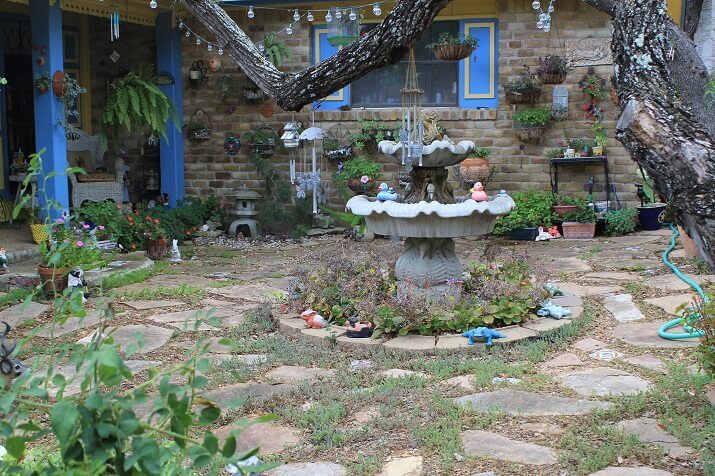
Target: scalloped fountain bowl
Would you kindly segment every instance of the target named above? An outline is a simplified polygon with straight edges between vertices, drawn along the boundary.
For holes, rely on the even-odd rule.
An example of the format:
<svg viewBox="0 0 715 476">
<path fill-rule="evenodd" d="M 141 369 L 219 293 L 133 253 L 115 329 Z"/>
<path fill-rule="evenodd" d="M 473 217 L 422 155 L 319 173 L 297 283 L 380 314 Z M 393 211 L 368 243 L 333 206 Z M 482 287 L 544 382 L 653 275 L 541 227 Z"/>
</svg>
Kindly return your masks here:
<svg viewBox="0 0 715 476">
<path fill-rule="evenodd" d="M 461 162 L 475 147 L 474 142 L 466 140 L 461 141 L 456 144 L 452 142 L 447 139 L 439 141 L 434 141 L 429 145 L 423 147 L 421 163 L 423 167 L 445 167 L 455 165 Z M 379 151 L 384 154 L 393 156 L 398 163 L 402 163 L 402 142 L 380 141 L 378 145 Z M 419 159 L 414 159 L 413 166 L 418 165 Z"/>
</svg>

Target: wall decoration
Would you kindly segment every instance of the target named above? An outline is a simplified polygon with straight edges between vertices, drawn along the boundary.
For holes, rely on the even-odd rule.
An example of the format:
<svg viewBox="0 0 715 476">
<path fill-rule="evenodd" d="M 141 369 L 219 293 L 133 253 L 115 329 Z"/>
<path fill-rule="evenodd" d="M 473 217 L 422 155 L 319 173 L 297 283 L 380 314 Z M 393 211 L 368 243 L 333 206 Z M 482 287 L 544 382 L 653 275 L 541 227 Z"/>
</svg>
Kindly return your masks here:
<svg viewBox="0 0 715 476">
<path fill-rule="evenodd" d="M 211 123 L 209 117 L 205 111 L 199 108 L 193 114 L 187 127 L 187 131 L 189 139 L 196 142 L 202 142 L 210 139 L 212 135 Z"/>
<path fill-rule="evenodd" d="M 208 76 L 206 76 L 208 69 L 204 64 L 203 60 L 193 61 L 189 70 L 189 77 L 190 83 L 193 88 L 197 88 L 204 83 L 208 82 Z"/>
<path fill-rule="evenodd" d="M 240 150 L 241 145 L 240 140 L 234 136 L 230 136 L 225 139 L 224 145 L 224 150 L 226 154 L 230 156 L 234 156 L 238 154 Z"/>
<path fill-rule="evenodd" d="M 591 37 L 577 40 L 566 40 L 566 56 L 573 67 L 605 65 L 609 65 L 613 64 L 613 60 L 610 45 L 610 37 L 606 38 L 596 38 Z"/>
</svg>

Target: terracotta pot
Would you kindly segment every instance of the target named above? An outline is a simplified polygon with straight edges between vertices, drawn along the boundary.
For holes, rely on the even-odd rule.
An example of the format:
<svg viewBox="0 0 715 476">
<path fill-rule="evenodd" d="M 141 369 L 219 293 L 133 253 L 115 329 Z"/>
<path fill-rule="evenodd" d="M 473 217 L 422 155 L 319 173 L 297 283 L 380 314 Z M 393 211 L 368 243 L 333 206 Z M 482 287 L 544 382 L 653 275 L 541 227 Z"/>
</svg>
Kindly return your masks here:
<svg viewBox="0 0 715 476">
<path fill-rule="evenodd" d="M 468 44 L 460 44 L 456 45 L 448 44 L 441 44 L 436 46 L 433 50 L 436 57 L 441 60 L 452 61 L 457 61 L 468 57 L 474 51 L 474 47 Z"/>
<path fill-rule="evenodd" d="M 556 205 L 552 206 L 553 211 L 559 216 L 562 217 L 566 215 L 568 213 L 575 212 L 579 210 L 579 207 L 574 205 Z"/>
<path fill-rule="evenodd" d="M 65 90 L 64 72 L 57 70 L 54 74 L 52 78 L 52 85 L 53 91 L 56 97 L 60 97 L 64 94 Z"/>
<path fill-rule="evenodd" d="M 347 183 L 348 188 L 354 192 L 364 194 L 371 190 L 375 187 L 375 181 L 371 178 L 367 183 L 363 183 L 358 179 L 349 179 Z"/>
<path fill-rule="evenodd" d="M 567 239 L 589 239 L 594 238 L 596 230 L 596 223 L 594 222 L 589 223 L 569 222 L 562 223 L 563 237 Z"/>
<path fill-rule="evenodd" d="M 69 268 L 57 268 L 38 266 L 38 273 L 40 276 L 40 281 L 45 293 L 49 295 L 61 294 L 67 286 L 68 280 Z"/>
<path fill-rule="evenodd" d="M 460 172 L 467 178 L 471 179 L 476 177 L 477 178 L 487 177 L 489 174 L 489 160 L 486 158 L 467 158 L 459 164 Z"/>
<path fill-rule="evenodd" d="M 147 240 L 147 255 L 150 259 L 155 260 L 163 258 L 168 254 L 168 241 L 164 239 L 159 239 L 157 240 Z"/>
<path fill-rule="evenodd" d="M 566 78 L 567 74 L 565 72 L 559 73 L 547 73 L 539 72 L 538 76 L 541 82 L 545 84 L 560 84 L 564 82 Z"/>
</svg>

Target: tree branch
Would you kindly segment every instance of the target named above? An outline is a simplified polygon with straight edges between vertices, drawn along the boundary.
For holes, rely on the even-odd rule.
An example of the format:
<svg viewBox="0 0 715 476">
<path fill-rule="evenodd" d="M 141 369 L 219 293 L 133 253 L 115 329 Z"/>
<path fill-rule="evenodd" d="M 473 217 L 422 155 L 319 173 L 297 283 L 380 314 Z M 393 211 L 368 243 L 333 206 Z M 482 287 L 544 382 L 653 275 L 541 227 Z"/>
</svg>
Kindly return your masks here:
<svg viewBox="0 0 715 476">
<path fill-rule="evenodd" d="M 612 16 L 613 16 L 616 4 L 616 0 L 583 0 L 583 2 L 590 5 L 595 8 Z"/>
</svg>

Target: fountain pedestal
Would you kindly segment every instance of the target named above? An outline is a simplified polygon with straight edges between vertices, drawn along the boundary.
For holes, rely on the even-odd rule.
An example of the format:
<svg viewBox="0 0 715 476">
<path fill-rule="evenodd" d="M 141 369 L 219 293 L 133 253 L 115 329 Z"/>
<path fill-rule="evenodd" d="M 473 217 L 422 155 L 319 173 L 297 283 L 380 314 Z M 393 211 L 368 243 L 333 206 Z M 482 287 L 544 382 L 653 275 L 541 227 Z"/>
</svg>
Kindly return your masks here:
<svg viewBox="0 0 715 476">
<path fill-rule="evenodd" d="M 454 282 L 461 278 L 463 269 L 461 264 L 455 253 L 455 244 L 452 238 L 416 238 L 408 237 L 405 242 L 403 251 L 396 263 L 395 268 L 396 275 L 399 282 L 398 292 L 427 297 L 433 300 L 444 300 L 456 302 L 461 294 L 461 287 Z"/>
</svg>

